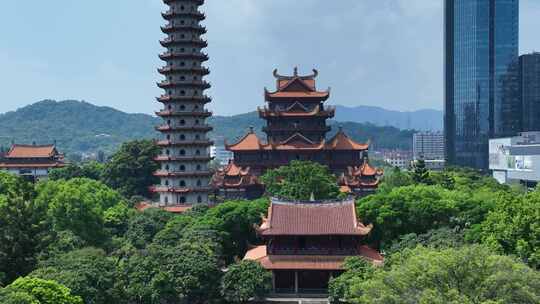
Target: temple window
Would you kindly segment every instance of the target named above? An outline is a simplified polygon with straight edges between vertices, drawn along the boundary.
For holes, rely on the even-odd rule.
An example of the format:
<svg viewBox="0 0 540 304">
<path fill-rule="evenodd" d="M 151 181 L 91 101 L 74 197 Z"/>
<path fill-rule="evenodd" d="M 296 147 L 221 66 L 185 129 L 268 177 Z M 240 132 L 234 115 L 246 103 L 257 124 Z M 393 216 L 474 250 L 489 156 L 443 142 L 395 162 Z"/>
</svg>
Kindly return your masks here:
<svg viewBox="0 0 540 304">
<path fill-rule="evenodd" d="M 168 204 L 168 197 L 165 197 L 164 200 L 165 204 Z"/>
<path fill-rule="evenodd" d="M 186 139 L 186 136 L 183 134 L 180 135 L 180 140 L 182 140 L 182 141 Z"/>
<path fill-rule="evenodd" d="M 165 186 L 169 186 L 169 182 L 167 179 L 165 182 Z"/>
<path fill-rule="evenodd" d="M 199 119 L 195 120 L 195 125 L 198 125 L 199 124 L 199 120 L 197 120 Z"/>
<path fill-rule="evenodd" d="M 185 125 L 186 123 L 186 121 L 182 119 L 181 121 L 180 119 L 180 125 Z"/>
<path fill-rule="evenodd" d="M 184 197 L 180 197 L 179 201 L 180 201 L 181 204 L 185 204 L 186 202 L 186 198 Z"/>
<path fill-rule="evenodd" d="M 181 156 L 186 155 L 186 151 L 184 150 L 180 150 L 180 155 L 183 155 Z"/>
<path fill-rule="evenodd" d="M 201 186 L 202 184 L 201 180 L 198 180 L 197 182 L 197 186 Z"/>
<path fill-rule="evenodd" d="M 197 201 L 198 203 L 202 203 L 202 197 L 200 196 L 198 196 Z"/>
<path fill-rule="evenodd" d="M 196 168 L 196 170 L 200 171 L 201 169 L 201 165 L 197 165 Z"/>
<path fill-rule="evenodd" d="M 185 95 L 186 93 L 183 89 L 180 93 L 181 95 Z"/>
<path fill-rule="evenodd" d="M 185 165 L 181 165 L 179 168 L 180 171 L 185 171 L 186 170 Z"/>
<path fill-rule="evenodd" d="M 181 105 L 180 108 L 180 110 L 183 110 L 181 111 L 185 110 L 185 105 Z"/>
<path fill-rule="evenodd" d="M 186 186 L 186 182 L 183 180 L 181 180 L 179 184 L 181 187 L 185 187 Z"/>
<path fill-rule="evenodd" d="M 201 154 L 200 150 L 196 150 L 196 155 L 200 155 Z"/>
</svg>

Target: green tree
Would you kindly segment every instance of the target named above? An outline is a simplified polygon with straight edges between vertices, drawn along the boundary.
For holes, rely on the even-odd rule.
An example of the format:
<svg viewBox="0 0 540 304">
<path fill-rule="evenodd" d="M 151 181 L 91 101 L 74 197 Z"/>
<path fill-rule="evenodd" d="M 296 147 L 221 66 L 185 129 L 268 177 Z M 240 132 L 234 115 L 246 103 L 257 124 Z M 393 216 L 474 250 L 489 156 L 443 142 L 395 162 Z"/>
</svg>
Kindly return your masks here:
<svg viewBox="0 0 540 304">
<path fill-rule="evenodd" d="M 149 208 L 141 212 L 136 213 L 131 217 L 129 218 L 127 231 L 125 237 L 130 244 L 139 249 L 145 248 L 147 244 L 151 243 L 155 235 L 163 229 L 166 225 L 174 216 L 173 214 L 158 208 Z"/>
<path fill-rule="evenodd" d="M 414 162 L 411 175 L 414 182 L 418 184 L 430 184 L 431 182 L 430 177 L 430 173 L 428 169 L 427 170 L 425 162 L 423 159 L 419 159 Z"/>
<path fill-rule="evenodd" d="M 370 278 L 375 270 L 372 264 L 364 259 L 359 257 L 350 257 L 345 260 L 344 267 L 345 272 L 339 276 L 330 280 L 329 285 L 329 299 L 331 303 L 349 302 L 352 297 L 350 293 L 351 286 L 366 280 Z"/>
<path fill-rule="evenodd" d="M 413 250 L 407 250 L 392 257 L 390 265 L 377 269 L 369 279 L 356 282 L 350 286 L 351 303 L 393 303 L 398 304 L 445 303 L 466 304 L 481 303 L 485 304 L 502 303 L 510 303 L 531 304 L 540 302 L 540 273 L 509 257 L 492 254 L 491 250 L 478 246 L 472 246 L 453 249 L 438 250 L 419 247 Z"/>
<path fill-rule="evenodd" d="M 160 152 L 159 148 L 152 140 L 139 140 L 124 143 L 116 153 L 112 155 L 111 159 L 105 166 L 102 177 L 105 183 L 111 187 L 121 192 L 124 196 L 129 197 L 136 195 L 140 195 L 146 197 L 150 197 L 149 187 L 158 183 L 160 181 L 153 174 L 158 168 L 158 164 L 153 160 Z"/>
<path fill-rule="evenodd" d="M 72 251 L 64 254 L 58 255 L 48 260 L 41 263 L 39 268 L 30 274 L 30 277 L 56 281 L 66 286 L 75 294 L 81 296 L 85 303 L 99 304 L 120 303 L 121 299 L 115 289 L 115 264 L 113 260 L 107 257 L 104 251 L 100 249 L 90 248 Z"/>
<path fill-rule="evenodd" d="M 439 186 L 416 185 L 396 188 L 387 193 L 380 192 L 364 198 L 359 201 L 357 209 L 359 215 L 364 223 L 373 223 L 374 227 L 370 236 L 375 243 L 381 243 L 387 245 L 403 234 L 414 233 L 420 234 L 429 230 L 445 226 L 452 226 L 452 220 L 458 212 L 458 207 L 457 200 L 465 199 L 465 195 L 460 195 L 447 190 Z"/>
<path fill-rule="evenodd" d="M 50 281 L 37 278 L 26 278 L 19 278 L 10 285 L 0 290 L 0 303 L 13 304 L 83 304 L 82 299 L 78 296 L 72 294 L 70 289 L 54 281 Z"/>
<path fill-rule="evenodd" d="M 262 176 L 262 180 L 265 184 L 266 190 L 270 195 L 280 197 L 297 200 L 308 200 L 313 196 L 316 200 L 327 199 L 333 199 L 339 197 L 339 186 L 338 188 L 336 177 L 329 172 L 327 167 L 314 162 L 306 161 L 298 161 L 294 160 L 287 166 L 283 166 L 277 169 L 269 170 Z"/>
<path fill-rule="evenodd" d="M 36 201 L 40 204 L 49 205 L 48 214 L 53 224 L 53 228 L 57 231 L 70 230 L 80 237 L 86 242 L 91 245 L 96 245 L 101 244 L 107 239 L 107 232 L 105 228 L 104 215 L 107 210 L 121 203 L 125 203 L 120 194 L 98 181 L 82 178 L 77 178 L 68 180 L 50 181 L 39 186 Z"/>
<path fill-rule="evenodd" d="M 46 214 L 47 210 L 46 206 L 37 203 L 31 200 L 29 201 L 23 199 L 23 197 L 14 197 L 11 195 L 0 195 L 0 277 L 4 277 L 0 284 L 8 283 L 20 276 L 25 275 L 31 271 L 35 265 L 39 252 L 48 245 L 52 236 Z"/>
<path fill-rule="evenodd" d="M 391 171 L 385 173 L 383 177 L 382 182 L 379 187 L 379 192 L 388 192 L 394 188 L 412 185 L 414 182 L 409 174 L 400 170 L 398 167 L 394 167 Z"/>
<path fill-rule="evenodd" d="M 102 173 L 104 169 L 104 164 L 93 161 L 81 165 L 75 164 L 70 164 L 62 168 L 53 169 L 49 174 L 49 179 L 54 180 L 78 178 L 87 178 L 96 180 L 100 180 Z"/>
<path fill-rule="evenodd" d="M 10 195 L 14 197 L 20 197 L 25 200 L 30 200 L 34 197 L 35 193 L 31 184 L 20 177 L 10 173 L 2 171 L 0 171 L 0 195 Z"/>
<path fill-rule="evenodd" d="M 516 254 L 533 267 L 540 269 L 540 189 L 525 195 L 515 195 L 509 194 L 501 197 L 496 201 L 496 206 L 489 214 L 486 219 L 480 226 L 480 237 L 483 242 L 496 249 L 508 254 Z"/>
<path fill-rule="evenodd" d="M 260 264 L 253 261 L 243 261 L 230 266 L 222 278 L 221 283 L 221 294 L 225 300 L 231 303 L 247 303 L 249 299 L 263 295 L 271 290 L 272 282 L 272 277 L 271 273 L 263 268 Z"/>
</svg>

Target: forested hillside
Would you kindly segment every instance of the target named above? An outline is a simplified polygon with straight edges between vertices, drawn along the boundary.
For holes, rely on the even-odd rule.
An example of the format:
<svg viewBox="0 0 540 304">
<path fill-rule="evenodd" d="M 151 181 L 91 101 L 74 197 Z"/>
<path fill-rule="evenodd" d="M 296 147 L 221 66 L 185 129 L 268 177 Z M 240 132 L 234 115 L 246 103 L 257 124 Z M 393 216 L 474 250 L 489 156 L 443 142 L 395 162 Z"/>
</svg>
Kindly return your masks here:
<svg viewBox="0 0 540 304">
<path fill-rule="evenodd" d="M 8 147 L 11 142 L 22 143 L 51 143 L 56 142 L 60 150 L 68 154 L 103 151 L 108 155 L 116 150 L 121 143 L 131 140 L 158 137 L 153 127 L 160 123 L 160 118 L 144 114 L 130 114 L 108 107 L 99 107 L 86 102 L 76 101 L 59 101 L 46 100 L 21 108 L 16 111 L 0 114 L 0 146 Z M 332 131 L 330 135 L 334 134 L 338 129 L 338 125 L 343 127 L 346 132 L 356 140 L 364 142 L 370 139 L 374 148 L 397 148 L 408 149 L 411 145 L 412 131 L 405 131 L 392 127 L 381 127 L 368 123 L 342 122 L 331 121 Z M 219 144 L 223 143 L 223 138 L 233 141 L 242 136 L 252 125 L 259 133 L 264 123 L 255 112 L 231 116 L 214 116 L 208 122 L 214 126 L 214 130 L 210 136 Z"/>
</svg>

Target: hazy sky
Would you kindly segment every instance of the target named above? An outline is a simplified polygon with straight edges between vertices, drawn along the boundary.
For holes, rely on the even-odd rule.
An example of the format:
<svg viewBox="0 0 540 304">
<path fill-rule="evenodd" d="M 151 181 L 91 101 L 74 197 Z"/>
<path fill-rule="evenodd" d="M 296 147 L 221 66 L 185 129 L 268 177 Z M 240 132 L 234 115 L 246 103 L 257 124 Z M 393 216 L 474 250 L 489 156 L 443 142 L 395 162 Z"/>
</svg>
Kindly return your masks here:
<svg viewBox="0 0 540 304">
<path fill-rule="evenodd" d="M 442 108 L 443 56 L 443 17 L 442 0 L 208 0 L 203 9 L 207 15 L 209 66 L 212 72 L 208 79 L 214 86 L 208 93 L 215 98 L 210 107 L 217 114 L 231 114 L 251 111 L 263 103 L 263 88 L 275 86 L 271 71 L 277 67 L 283 75 L 290 73 L 297 64 L 303 74 L 315 67 L 320 71 L 318 83 L 320 89 L 332 86 L 332 104 L 355 105 L 375 105 L 398 110 L 412 110 L 422 108 Z M 12 110 L 42 99 L 76 99 L 114 107 L 125 111 L 151 113 L 161 106 L 153 98 L 162 92 L 154 85 L 161 78 L 155 69 L 162 64 L 156 55 L 163 50 L 157 41 L 164 36 L 158 27 L 164 23 L 159 13 L 166 9 L 160 0 L 4 0 L 0 5 L 0 112 Z M 522 53 L 540 49 L 540 0 L 521 0 L 520 45 Z"/>
</svg>

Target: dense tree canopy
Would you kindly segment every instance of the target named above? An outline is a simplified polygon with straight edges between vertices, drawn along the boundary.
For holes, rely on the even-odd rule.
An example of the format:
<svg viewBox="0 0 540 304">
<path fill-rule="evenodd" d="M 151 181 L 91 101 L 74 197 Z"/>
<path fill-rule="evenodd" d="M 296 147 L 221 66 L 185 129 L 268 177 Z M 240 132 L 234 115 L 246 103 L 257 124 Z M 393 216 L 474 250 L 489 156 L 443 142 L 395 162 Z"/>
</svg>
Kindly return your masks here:
<svg viewBox="0 0 540 304">
<path fill-rule="evenodd" d="M 265 184 L 266 190 L 270 195 L 280 197 L 297 200 L 309 200 L 311 197 L 317 200 L 326 199 L 333 199 L 338 197 L 340 193 L 337 183 L 336 177 L 329 172 L 328 168 L 315 162 L 303 161 L 298 161 L 294 160 L 287 166 L 283 166 L 277 169 L 269 170 L 262 176 L 262 180 Z"/>
<path fill-rule="evenodd" d="M 36 278 L 29 278 L 19 278 L 11 284 L 3 289 L 0 289 L 0 303 L 7 304 L 83 304 L 82 299 L 78 296 L 72 294 L 70 289 L 54 281 L 45 280 Z"/>
<path fill-rule="evenodd" d="M 21 197 L 17 197 L 0 195 L 0 286 L 4 282 L 10 282 L 20 276 L 25 275 L 31 271 L 35 266 L 38 255 L 42 249 L 47 246 L 52 236 L 49 225 L 47 221 L 46 206 L 40 205 L 33 201 L 26 201 Z"/>
<path fill-rule="evenodd" d="M 224 299 L 231 303 L 247 303 L 249 299 L 263 295 L 270 291 L 272 286 L 272 280 L 271 273 L 263 268 L 260 264 L 252 261 L 243 261 L 230 266 L 229 268 L 222 278 L 221 289 L 221 293 Z"/>
<path fill-rule="evenodd" d="M 401 303 L 405 304 L 416 303 L 486 303 L 510 303 L 531 304 L 540 302 L 540 273 L 509 257 L 494 254 L 488 249 L 478 246 L 469 246 L 460 248 L 438 250 L 419 247 L 413 250 L 407 250 L 392 256 L 386 267 L 377 269 L 366 280 L 351 281 L 349 294 L 351 303 Z"/>
<path fill-rule="evenodd" d="M 106 254 L 103 250 L 94 248 L 87 248 L 58 255 L 40 263 L 39 268 L 30 274 L 30 276 L 47 280 L 53 280 L 62 284 L 69 288 L 73 294 L 81 296 L 85 303 L 103 304 L 120 302 L 120 297 L 115 288 L 116 266 L 114 261 L 106 256 Z"/>
<path fill-rule="evenodd" d="M 86 178 L 98 180 L 101 178 L 105 165 L 94 161 L 86 163 L 80 165 L 78 164 L 69 164 L 62 168 L 53 169 L 49 174 L 49 179 L 52 180 L 66 179 L 79 178 Z"/>
<path fill-rule="evenodd" d="M 480 225 L 480 237 L 483 242 L 504 253 L 511 254 L 516 254 L 533 267 L 540 269 L 540 189 L 525 195 L 507 195 L 500 197 L 497 201 L 496 206 L 489 214 L 484 222 Z"/>
<path fill-rule="evenodd" d="M 111 187 L 118 190 L 122 194 L 127 197 L 138 195 L 150 197 L 149 187 L 160 182 L 153 174 L 158 168 L 158 164 L 153 160 L 160 152 L 159 148 L 152 140 L 139 140 L 124 143 L 116 153 L 112 156 L 110 161 L 105 166 L 102 176 L 104 182 Z"/>
</svg>

